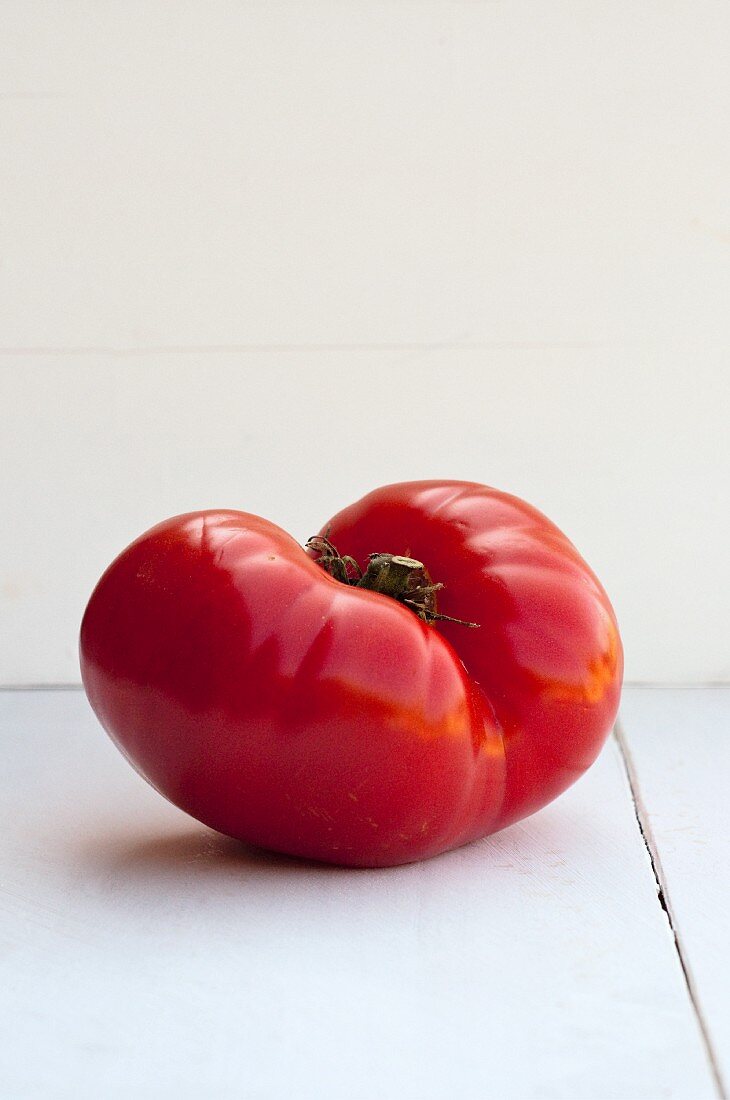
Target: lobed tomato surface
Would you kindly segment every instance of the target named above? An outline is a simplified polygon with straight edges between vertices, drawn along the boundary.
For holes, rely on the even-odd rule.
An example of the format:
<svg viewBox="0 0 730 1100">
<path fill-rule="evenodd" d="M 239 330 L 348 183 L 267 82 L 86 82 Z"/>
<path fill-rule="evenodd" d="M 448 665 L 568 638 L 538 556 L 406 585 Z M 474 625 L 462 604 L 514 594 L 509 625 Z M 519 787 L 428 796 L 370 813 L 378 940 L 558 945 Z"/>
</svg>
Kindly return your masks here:
<svg viewBox="0 0 730 1100">
<path fill-rule="evenodd" d="M 258 846 L 328 862 L 356 866 L 389 866 L 429 857 L 491 833 L 539 809 L 571 784 L 595 759 L 616 717 L 622 676 L 622 649 L 614 612 L 600 583 L 567 538 L 542 513 L 515 497 L 472 482 L 422 481 L 383 486 L 336 515 L 321 528 L 338 551 L 363 563 L 375 551 L 418 558 L 444 589 L 438 593 L 438 611 L 480 624 L 477 630 L 447 621 L 424 622 L 407 606 L 379 593 L 343 584 L 332 577 L 286 532 L 262 518 L 239 511 L 217 510 L 175 516 L 142 535 L 110 565 L 91 596 L 81 627 L 80 652 L 84 687 L 99 720 L 129 761 L 166 798 L 208 826 Z"/>
</svg>

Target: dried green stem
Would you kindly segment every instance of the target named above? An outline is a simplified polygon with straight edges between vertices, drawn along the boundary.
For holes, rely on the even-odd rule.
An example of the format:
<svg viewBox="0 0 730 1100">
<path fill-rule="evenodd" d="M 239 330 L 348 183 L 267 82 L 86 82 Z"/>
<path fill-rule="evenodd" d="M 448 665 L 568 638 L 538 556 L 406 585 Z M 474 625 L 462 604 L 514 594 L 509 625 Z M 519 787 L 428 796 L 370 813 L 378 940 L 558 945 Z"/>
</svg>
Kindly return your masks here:
<svg viewBox="0 0 730 1100">
<path fill-rule="evenodd" d="M 387 553 L 374 553 L 370 555 L 364 572 L 353 557 L 340 555 L 335 547 L 326 536 L 312 536 L 306 543 L 306 549 L 313 553 L 318 564 L 331 576 L 342 583 L 380 593 L 390 597 L 407 606 L 425 622 L 448 621 L 476 629 L 479 624 L 455 618 L 439 613 L 437 608 L 436 593 L 445 587 L 440 583 L 433 583 L 424 564 L 416 559 Z"/>
</svg>

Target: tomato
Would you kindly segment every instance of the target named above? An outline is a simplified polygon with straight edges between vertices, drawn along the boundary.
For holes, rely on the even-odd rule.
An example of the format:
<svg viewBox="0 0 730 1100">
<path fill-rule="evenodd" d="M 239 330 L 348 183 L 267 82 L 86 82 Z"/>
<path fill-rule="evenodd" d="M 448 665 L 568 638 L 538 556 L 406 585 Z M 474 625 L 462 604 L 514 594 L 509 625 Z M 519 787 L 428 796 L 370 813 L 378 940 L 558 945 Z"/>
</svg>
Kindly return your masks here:
<svg viewBox="0 0 730 1100">
<path fill-rule="evenodd" d="M 91 596 L 80 631 L 81 669 L 87 695 L 101 723 L 136 770 L 170 801 L 213 829 L 263 848 L 351 866 L 389 866 L 429 857 L 487 835 L 539 809 L 571 784 L 595 759 L 617 714 L 622 673 L 622 649 L 614 612 L 599 582 L 568 539 L 540 512 L 517 498 L 473 482 L 422 481 L 383 486 L 337 514 L 304 549 L 286 532 L 260 516 L 218 509 L 169 518 L 137 539 L 108 568 Z M 398 591 L 360 583 L 360 570 L 375 574 L 382 568 L 407 579 Z"/>
</svg>

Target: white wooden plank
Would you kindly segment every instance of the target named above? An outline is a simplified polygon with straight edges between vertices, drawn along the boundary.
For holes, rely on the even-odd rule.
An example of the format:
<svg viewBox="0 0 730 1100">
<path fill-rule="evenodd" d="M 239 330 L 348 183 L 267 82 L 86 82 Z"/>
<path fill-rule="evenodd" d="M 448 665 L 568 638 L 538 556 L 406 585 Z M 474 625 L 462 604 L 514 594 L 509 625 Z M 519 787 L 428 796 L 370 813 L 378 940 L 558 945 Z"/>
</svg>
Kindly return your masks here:
<svg viewBox="0 0 730 1100">
<path fill-rule="evenodd" d="M 699 363 L 698 343 L 723 350 L 729 340 L 726 189 L 730 165 L 726 126 L 730 88 L 726 54 L 730 9 L 720 0 L 674 0 L 669 19 L 663 3 L 549 1 L 535 14 L 535 1 L 379 3 L 376 16 L 360 5 L 321 0 L 225 4 L 149 0 L 134 6 L 99 0 L 90 19 L 88 5 L 74 0 L 3 0 L 0 45 L 3 233 L 0 272 L 0 344 L 53 347 L 342 342 L 526 341 L 620 343 L 641 371 L 640 341 L 661 339 L 669 373 L 685 341 Z"/>
<path fill-rule="evenodd" d="M 727 792 L 730 779 L 730 688 L 663 689 L 635 688 L 625 693 L 621 714 L 622 731 L 634 776 L 638 803 L 647 824 L 647 837 L 652 847 L 670 913 L 725 1090 L 730 1079 L 730 949 L 730 799 Z"/>
<path fill-rule="evenodd" d="M 0 540 L 0 685 L 78 682 L 77 631 L 85 603 L 102 570 L 138 533 L 167 516 L 197 508 L 227 506 L 263 514 L 303 541 L 337 510 L 378 485 L 411 478 L 450 477 L 481 481 L 518 494 L 544 510 L 574 541 L 611 593 L 624 634 L 628 679 L 720 679 L 728 674 L 727 637 L 730 603 L 725 547 L 730 543 L 730 464 L 726 410 L 730 405 L 730 371 L 710 358 L 669 374 L 665 357 L 642 351 L 640 370 L 622 349 L 557 350 L 523 349 L 402 351 L 254 351 L 244 354 L 32 357 L 0 362 L 0 514 L 12 517 L 13 537 Z M 652 522 L 647 523 L 646 500 L 652 501 Z M 684 523 L 675 523 L 680 498 Z"/>
<path fill-rule="evenodd" d="M 613 741 L 589 775 L 553 807 L 503 834 L 427 863 L 388 871 L 347 872 L 249 852 L 188 820 L 143 784 L 106 740 L 79 691 L 0 694 L 2 873 L 0 923 L 4 968 L 0 1074 L 6 1094 L 28 1097 L 168 1096 L 324 1100 L 441 1100 L 448 1095 L 465 1100 L 710 1098 L 714 1088 L 666 918 L 658 903 L 650 863 L 638 830 L 621 759 Z"/>
</svg>

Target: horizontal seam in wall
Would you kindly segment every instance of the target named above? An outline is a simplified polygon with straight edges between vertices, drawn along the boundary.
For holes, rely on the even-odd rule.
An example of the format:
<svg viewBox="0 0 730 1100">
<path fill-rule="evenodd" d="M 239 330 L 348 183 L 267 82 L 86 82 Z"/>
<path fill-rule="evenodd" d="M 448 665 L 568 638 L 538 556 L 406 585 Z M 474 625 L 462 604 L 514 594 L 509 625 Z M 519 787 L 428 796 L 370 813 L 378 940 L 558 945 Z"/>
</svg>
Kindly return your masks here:
<svg viewBox="0 0 730 1100">
<path fill-rule="evenodd" d="M 151 355 L 223 354 L 276 352 L 394 351 L 467 351 L 490 350 L 545 350 L 588 349 L 630 346 L 624 341 L 484 341 L 470 342 L 457 340 L 425 342 L 281 343 L 206 344 L 130 346 L 85 345 L 64 347 L 42 346 L 0 347 L 0 356 L 4 357 L 93 355 L 126 356 Z"/>
</svg>

